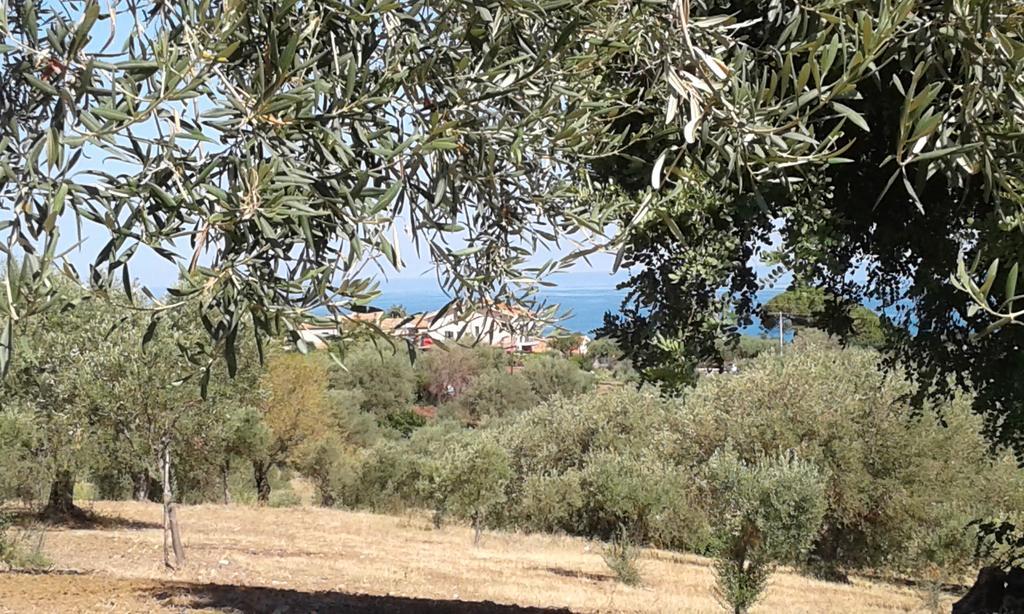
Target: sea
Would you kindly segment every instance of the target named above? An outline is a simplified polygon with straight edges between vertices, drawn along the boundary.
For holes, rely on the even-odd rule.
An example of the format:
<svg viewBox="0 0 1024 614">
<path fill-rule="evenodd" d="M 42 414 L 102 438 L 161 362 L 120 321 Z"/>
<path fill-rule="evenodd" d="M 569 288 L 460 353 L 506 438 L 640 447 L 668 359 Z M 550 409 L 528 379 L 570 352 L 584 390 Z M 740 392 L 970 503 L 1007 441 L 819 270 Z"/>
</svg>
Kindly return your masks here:
<svg viewBox="0 0 1024 614">
<path fill-rule="evenodd" d="M 606 313 L 617 313 L 627 292 L 618 288 L 618 284 L 626 279 L 625 275 L 614 275 L 598 272 L 566 273 L 551 279 L 556 285 L 539 290 L 539 298 L 549 304 L 557 304 L 563 318 L 558 324 L 566 330 L 588 334 L 602 325 Z M 381 295 L 372 305 L 384 309 L 394 305 L 402 305 L 409 314 L 437 310 L 451 299 L 439 287 L 433 276 L 396 278 L 380 282 Z M 778 337 L 778 330 L 766 330 L 756 321 L 751 325 L 744 327 L 740 332 L 745 335 Z M 772 288 L 758 292 L 758 300 L 765 302 L 785 289 Z"/>
</svg>

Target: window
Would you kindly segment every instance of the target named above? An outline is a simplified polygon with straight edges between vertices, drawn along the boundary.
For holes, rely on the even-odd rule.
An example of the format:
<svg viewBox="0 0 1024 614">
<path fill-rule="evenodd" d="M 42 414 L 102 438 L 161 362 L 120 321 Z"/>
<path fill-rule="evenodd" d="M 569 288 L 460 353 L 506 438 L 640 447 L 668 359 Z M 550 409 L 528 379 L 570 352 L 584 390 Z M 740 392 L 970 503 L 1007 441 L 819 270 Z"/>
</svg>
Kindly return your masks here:
<svg viewBox="0 0 1024 614">
<path fill-rule="evenodd" d="M 453 339 L 455 335 L 454 336 L 454 332 L 450 330 L 446 330 L 445 332 L 444 330 L 444 337 L 447 339 Z"/>
</svg>

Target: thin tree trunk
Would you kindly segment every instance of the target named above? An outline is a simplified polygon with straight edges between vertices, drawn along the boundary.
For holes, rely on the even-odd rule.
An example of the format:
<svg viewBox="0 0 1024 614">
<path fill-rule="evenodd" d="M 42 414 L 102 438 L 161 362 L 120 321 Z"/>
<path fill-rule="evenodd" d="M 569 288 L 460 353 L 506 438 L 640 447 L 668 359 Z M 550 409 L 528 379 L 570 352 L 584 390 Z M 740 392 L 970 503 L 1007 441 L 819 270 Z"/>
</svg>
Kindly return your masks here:
<svg viewBox="0 0 1024 614">
<path fill-rule="evenodd" d="M 179 569 L 185 564 L 184 552 L 176 517 L 176 511 L 172 499 L 170 475 L 170 443 L 165 439 L 162 446 L 161 461 L 161 472 L 163 484 L 163 546 L 165 566 L 170 569 Z M 170 559 L 169 542 L 174 554 L 174 564 L 172 565 Z"/>
<path fill-rule="evenodd" d="M 223 505 L 229 505 L 232 503 L 229 487 L 230 459 L 225 458 L 221 467 L 221 481 L 223 500 Z"/>
<path fill-rule="evenodd" d="M 265 505 L 269 503 L 271 488 L 269 481 L 269 464 L 262 461 L 257 461 L 253 463 L 254 471 L 254 477 L 257 494 L 257 501 L 259 505 Z"/>
<path fill-rule="evenodd" d="M 474 514 L 472 521 L 474 532 L 474 538 L 473 543 L 474 547 L 479 546 L 482 534 L 483 524 L 482 520 L 479 514 Z"/>
<path fill-rule="evenodd" d="M 148 470 L 141 470 L 136 474 L 134 482 L 134 498 L 136 501 L 143 502 L 149 500 L 150 490 L 150 476 Z"/>
</svg>

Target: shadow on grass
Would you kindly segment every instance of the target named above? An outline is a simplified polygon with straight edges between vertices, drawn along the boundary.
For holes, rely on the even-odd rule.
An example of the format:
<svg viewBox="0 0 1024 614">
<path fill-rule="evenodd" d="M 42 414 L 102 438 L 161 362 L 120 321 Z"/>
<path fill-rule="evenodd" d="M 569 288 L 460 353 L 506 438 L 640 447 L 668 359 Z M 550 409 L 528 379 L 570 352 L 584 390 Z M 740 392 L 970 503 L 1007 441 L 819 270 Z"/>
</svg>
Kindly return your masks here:
<svg viewBox="0 0 1024 614">
<path fill-rule="evenodd" d="M 487 601 L 440 600 L 408 597 L 367 595 L 338 592 L 306 592 L 276 588 L 211 584 L 171 583 L 153 589 L 152 596 L 166 605 L 186 611 L 193 609 L 207 609 L 256 614 L 283 612 L 316 612 L 321 613 L 370 612 L 442 614 L 466 614 L 471 613 L 496 614 L 572 614 L 569 609 L 541 608 L 499 604 Z"/>
<path fill-rule="evenodd" d="M 159 522 L 141 521 L 115 516 L 104 516 L 84 508 L 76 508 L 75 512 L 70 514 L 58 515 L 26 509 L 4 510 L 17 526 L 30 526 L 37 524 L 54 528 L 106 530 L 127 529 L 141 530 L 146 529 L 159 529 L 163 527 Z"/>
<path fill-rule="evenodd" d="M 556 575 L 569 578 L 583 579 L 595 582 L 606 582 L 613 581 L 616 579 L 610 575 L 586 572 L 558 567 L 540 567 L 535 569 L 538 569 Z"/>
<path fill-rule="evenodd" d="M 928 588 L 928 583 L 922 580 L 903 577 L 895 577 L 888 575 L 866 572 L 860 572 L 856 574 L 865 579 L 877 582 L 919 590 Z M 938 588 L 943 592 L 958 595 L 964 595 L 970 588 L 971 586 L 957 583 L 941 583 Z"/>
</svg>

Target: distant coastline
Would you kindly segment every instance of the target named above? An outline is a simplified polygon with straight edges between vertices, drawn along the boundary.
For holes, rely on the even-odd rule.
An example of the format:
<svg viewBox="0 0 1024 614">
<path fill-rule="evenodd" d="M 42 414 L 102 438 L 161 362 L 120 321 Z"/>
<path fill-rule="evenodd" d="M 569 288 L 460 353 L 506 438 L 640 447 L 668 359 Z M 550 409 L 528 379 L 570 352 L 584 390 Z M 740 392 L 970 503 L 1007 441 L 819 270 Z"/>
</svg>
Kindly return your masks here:
<svg viewBox="0 0 1024 614">
<path fill-rule="evenodd" d="M 625 279 L 625 275 L 612 275 L 595 272 L 568 273 L 553 279 L 558 285 L 539 290 L 540 298 L 550 304 L 558 304 L 561 312 L 568 315 L 561 325 L 566 329 L 588 334 L 602 325 L 605 313 L 617 313 L 626 294 L 625 290 L 616 289 L 617 284 Z M 434 311 L 451 299 L 439 288 L 433 276 L 396 278 L 381 282 L 381 296 L 374 302 L 374 306 L 385 309 L 393 305 L 402 305 L 410 313 Z M 743 335 L 755 336 L 778 334 L 761 328 L 760 322 L 755 320 L 753 324 L 740 330 Z M 766 301 L 782 291 L 778 289 L 767 289 L 758 293 L 759 301 Z"/>
</svg>

